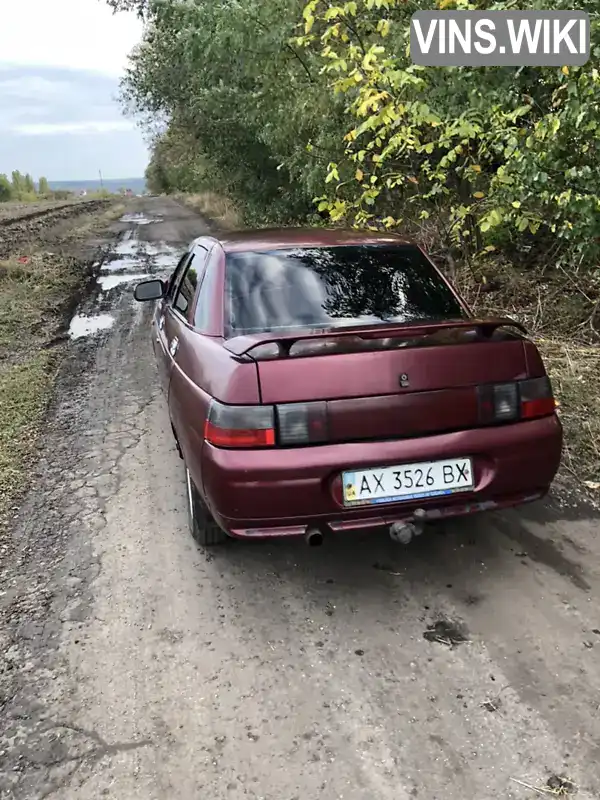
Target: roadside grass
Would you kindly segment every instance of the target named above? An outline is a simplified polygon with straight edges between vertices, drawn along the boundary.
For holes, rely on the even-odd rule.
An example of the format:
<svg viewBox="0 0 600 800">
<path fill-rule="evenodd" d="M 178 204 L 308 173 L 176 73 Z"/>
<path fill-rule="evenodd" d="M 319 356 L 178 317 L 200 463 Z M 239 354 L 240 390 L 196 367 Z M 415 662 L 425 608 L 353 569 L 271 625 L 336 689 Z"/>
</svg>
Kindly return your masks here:
<svg viewBox="0 0 600 800">
<path fill-rule="evenodd" d="M 50 229 L 44 235 L 44 241 L 32 242 L 0 263 L 0 523 L 6 520 L 7 514 L 27 485 L 27 470 L 51 395 L 54 379 L 64 353 L 64 346 L 49 347 L 65 324 L 70 307 L 89 277 L 89 271 L 75 253 L 80 247 L 80 242 L 105 228 L 123 212 L 124 206 L 120 203 L 98 214 L 85 214 L 61 223 L 60 236 Z"/>
<path fill-rule="evenodd" d="M 54 317 L 64 302 L 77 288 L 81 277 L 76 260 L 58 255 L 39 252 L 26 256 L 13 257 L 0 263 L 0 358 L 4 363 L 22 360 L 25 355 L 36 350 L 51 337 L 57 321 Z"/>
<path fill-rule="evenodd" d="M 19 495 L 24 486 L 24 478 L 46 408 L 47 400 L 53 383 L 57 360 L 56 355 L 48 351 L 38 351 L 20 363 L 0 366 L 0 519 L 9 510 L 12 500 Z"/>
<path fill-rule="evenodd" d="M 559 414 L 564 427 L 564 450 L 558 481 L 583 485 L 597 496 L 600 489 L 600 332 L 600 316 L 599 312 L 600 281 L 596 275 L 582 276 L 574 272 L 542 270 L 519 271 L 514 265 L 492 261 L 474 273 L 463 268 L 456 277 L 456 284 L 475 312 L 481 315 L 506 315 L 524 324 L 540 350 L 559 405 Z"/>
<path fill-rule="evenodd" d="M 600 488 L 600 345 L 585 345 L 563 340 L 538 338 L 537 342 L 543 357 L 559 403 L 559 413 L 565 429 L 565 439 L 562 469 L 591 490 L 597 492 Z"/>
<path fill-rule="evenodd" d="M 243 227 L 242 214 L 230 200 L 210 191 L 194 194 L 184 194 L 176 195 L 176 199 L 209 219 L 223 230 L 235 230 Z"/>
</svg>

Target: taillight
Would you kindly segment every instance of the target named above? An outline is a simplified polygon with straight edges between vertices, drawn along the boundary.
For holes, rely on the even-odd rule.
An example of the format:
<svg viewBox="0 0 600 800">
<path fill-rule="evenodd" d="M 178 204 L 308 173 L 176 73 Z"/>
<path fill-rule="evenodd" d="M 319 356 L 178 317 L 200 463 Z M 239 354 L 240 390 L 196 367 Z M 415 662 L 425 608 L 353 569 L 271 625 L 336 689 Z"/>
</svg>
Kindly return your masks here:
<svg viewBox="0 0 600 800">
<path fill-rule="evenodd" d="M 521 404 L 521 418 L 526 419 L 531 419 L 549 415 L 555 413 L 556 405 L 549 377 L 545 376 L 544 377 L 526 380 L 519 383 L 519 387 Z"/>
<path fill-rule="evenodd" d="M 272 406 L 239 406 L 225 405 L 213 400 L 210 405 L 209 414 L 205 424 L 204 437 L 206 441 L 216 446 L 228 448 L 250 448 L 275 446 L 274 410 Z"/>
<path fill-rule="evenodd" d="M 296 403 L 284 404 L 276 406 L 278 429 L 278 440 L 281 445 L 285 446 L 318 443 L 326 441 L 328 437 L 327 422 L 327 402 L 309 402 L 307 403 Z"/>
<path fill-rule="evenodd" d="M 486 385 L 477 387 L 480 424 L 488 424 L 538 418 L 553 414 L 556 406 L 549 378 L 544 377 L 508 383 Z"/>
<path fill-rule="evenodd" d="M 496 422 L 515 421 L 519 415 L 518 391 L 516 382 L 508 383 L 483 385 L 478 387 L 479 414 L 480 424 L 491 424 Z"/>
<path fill-rule="evenodd" d="M 505 421 L 514 420 L 518 417 L 519 409 L 517 385 L 513 383 L 497 384 L 493 386 L 494 417 L 498 421 Z"/>
</svg>

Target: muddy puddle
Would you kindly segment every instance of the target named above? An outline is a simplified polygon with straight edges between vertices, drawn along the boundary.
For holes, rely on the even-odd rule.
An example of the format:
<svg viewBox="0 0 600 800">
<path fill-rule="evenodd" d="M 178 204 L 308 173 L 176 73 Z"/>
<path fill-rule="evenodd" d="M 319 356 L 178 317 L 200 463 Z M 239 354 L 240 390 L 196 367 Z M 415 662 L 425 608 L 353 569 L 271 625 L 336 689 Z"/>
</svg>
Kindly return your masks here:
<svg viewBox="0 0 600 800">
<path fill-rule="evenodd" d="M 124 237 L 115 248 L 115 254 L 119 257 L 132 257 L 137 255 L 140 248 L 140 243 L 138 239 L 131 236 Z"/>
<path fill-rule="evenodd" d="M 87 315 L 78 313 L 73 316 L 70 323 L 68 334 L 70 338 L 74 340 L 93 335 L 111 328 L 115 322 L 115 318 L 108 314 Z"/>
<path fill-rule="evenodd" d="M 180 256 L 180 250 L 164 242 L 147 242 L 139 239 L 134 229 L 129 229 L 123 236 L 116 246 L 112 255 L 102 264 L 101 272 L 117 272 L 121 271 L 131 273 L 140 267 L 141 271 L 175 269 Z"/>
<path fill-rule="evenodd" d="M 162 221 L 162 217 L 151 217 L 143 213 L 139 212 L 137 213 L 125 214 L 120 220 L 120 222 L 133 224 L 136 225 L 148 225 Z"/>
<path fill-rule="evenodd" d="M 144 280 L 153 276 L 149 273 L 122 273 L 124 274 L 102 275 L 98 276 L 98 284 L 103 292 L 109 291 L 121 285 L 127 284 Z"/>
<path fill-rule="evenodd" d="M 100 272 L 101 276 L 110 273 L 131 273 L 137 271 L 138 268 L 143 271 L 147 270 L 148 264 L 138 257 L 132 256 L 128 258 L 120 258 L 116 257 L 106 261 L 102 264 Z"/>
<path fill-rule="evenodd" d="M 136 226 L 158 221 L 142 214 L 130 214 L 122 218 L 122 222 L 129 222 L 133 226 L 124 233 L 108 257 L 104 261 L 94 263 L 94 271 L 97 277 L 90 294 L 76 310 L 70 322 L 68 333 L 70 339 L 76 340 L 109 330 L 114 325 L 116 317 L 110 312 L 114 311 L 117 298 L 114 290 L 121 288 L 124 294 L 133 293 L 135 284 L 155 276 L 165 279 L 169 276 L 178 263 L 181 253 L 181 249 L 162 241 L 148 242 L 140 239 Z M 136 315 L 144 310 L 138 304 L 133 303 Z"/>
</svg>

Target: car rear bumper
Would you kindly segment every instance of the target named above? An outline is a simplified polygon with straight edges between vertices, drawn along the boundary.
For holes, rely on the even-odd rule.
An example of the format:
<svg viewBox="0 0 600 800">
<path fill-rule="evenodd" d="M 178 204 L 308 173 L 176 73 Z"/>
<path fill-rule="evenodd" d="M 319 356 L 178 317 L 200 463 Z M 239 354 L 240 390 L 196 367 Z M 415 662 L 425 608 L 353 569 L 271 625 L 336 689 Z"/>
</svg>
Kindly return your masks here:
<svg viewBox="0 0 600 800">
<path fill-rule="evenodd" d="M 471 430 L 414 439 L 341 444 L 277 450 L 225 450 L 205 443 L 202 460 L 203 492 L 215 519 L 233 537 L 301 536 L 311 526 L 338 531 L 384 526 L 412 517 L 416 509 L 424 509 L 427 519 L 468 514 L 490 509 L 513 506 L 539 498 L 547 492 L 559 467 L 562 448 L 562 427 L 557 415 L 507 426 Z M 341 498 L 341 471 L 436 460 L 455 457 L 472 457 L 475 482 L 474 490 L 453 495 L 367 506 L 345 508 Z"/>
</svg>

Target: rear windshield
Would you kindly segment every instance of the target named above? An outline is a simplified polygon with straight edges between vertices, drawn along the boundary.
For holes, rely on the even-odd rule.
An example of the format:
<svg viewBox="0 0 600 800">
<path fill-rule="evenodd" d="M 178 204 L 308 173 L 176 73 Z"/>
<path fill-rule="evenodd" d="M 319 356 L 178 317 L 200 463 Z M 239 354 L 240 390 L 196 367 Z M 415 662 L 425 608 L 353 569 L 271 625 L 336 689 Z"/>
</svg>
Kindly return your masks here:
<svg viewBox="0 0 600 800">
<path fill-rule="evenodd" d="M 398 246 L 365 245 L 321 248 L 305 248 L 228 254 L 226 263 L 225 332 L 227 337 L 260 332 L 288 332 L 303 329 L 325 328 L 391 322 L 412 322 L 464 318 L 464 312 L 451 291 L 419 249 L 413 246 Z"/>
</svg>

